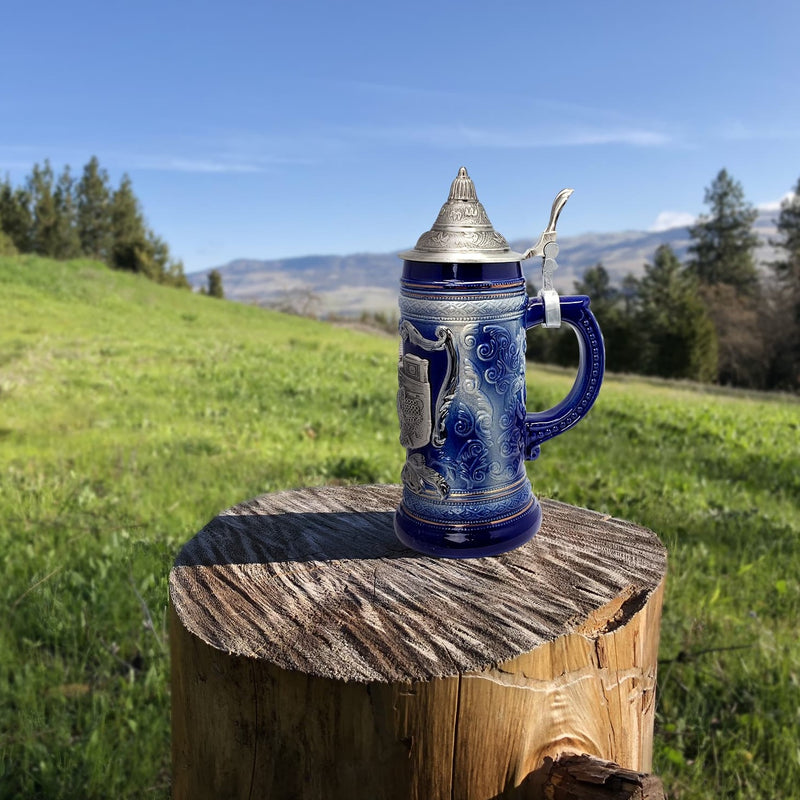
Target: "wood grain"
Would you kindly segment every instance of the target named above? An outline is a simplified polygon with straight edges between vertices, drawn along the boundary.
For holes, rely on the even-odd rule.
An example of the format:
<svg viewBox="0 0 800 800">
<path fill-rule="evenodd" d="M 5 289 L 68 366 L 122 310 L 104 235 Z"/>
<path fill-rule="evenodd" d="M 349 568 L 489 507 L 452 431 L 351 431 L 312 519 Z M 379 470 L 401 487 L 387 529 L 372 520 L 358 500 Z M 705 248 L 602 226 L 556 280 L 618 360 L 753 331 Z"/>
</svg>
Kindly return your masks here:
<svg viewBox="0 0 800 800">
<path fill-rule="evenodd" d="M 651 768 L 657 650 L 666 556 L 655 534 L 643 528 L 587 510 L 545 500 L 543 529 L 530 543 L 510 553 L 491 558 L 456 560 L 428 558 L 405 548 L 393 537 L 392 514 L 401 494 L 398 486 L 361 486 L 306 490 L 262 496 L 221 513 L 183 548 L 170 575 L 172 629 L 173 793 L 174 798 L 368 798 L 372 800 L 471 800 L 544 798 L 551 762 L 566 754 L 586 754 L 643 773 Z"/>
</svg>

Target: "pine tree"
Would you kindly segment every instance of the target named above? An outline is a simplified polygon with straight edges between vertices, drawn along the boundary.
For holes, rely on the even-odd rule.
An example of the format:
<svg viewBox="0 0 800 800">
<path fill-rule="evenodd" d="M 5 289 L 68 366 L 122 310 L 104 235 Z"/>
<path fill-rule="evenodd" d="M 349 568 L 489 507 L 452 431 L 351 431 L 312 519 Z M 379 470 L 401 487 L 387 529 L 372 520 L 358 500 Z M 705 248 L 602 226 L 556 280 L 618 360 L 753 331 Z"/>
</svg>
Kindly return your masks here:
<svg viewBox="0 0 800 800">
<path fill-rule="evenodd" d="M 126 174 L 122 177 L 119 187 L 113 194 L 110 206 L 111 230 L 110 265 L 114 268 L 143 274 L 152 280 L 179 288 L 191 288 L 185 276 L 182 263 L 171 258 L 168 246 L 164 240 L 147 227 L 138 198 L 134 194 L 130 177 Z"/>
<path fill-rule="evenodd" d="M 0 185 L 0 228 L 11 241 L 17 251 L 23 253 L 30 252 L 33 220 L 30 208 L 30 198 L 26 190 L 20 187 L 15 189 L 11 184 L 8 175 Z"/>
<path fill-rule="evenodd" d="M 639 280 L 631 273 L 627 273 L 622 282 L 622 288 L 620 293 L 622 298 L 624 315 L 630 317 L 634 316 L 637 308 L 638 302 Z"/>
<path fill-rule="evenodd" d="M 575 282 L 575 289 L 578 294 L 584 294 L 590 296 L 595 314 L 603 308 L 613 307 L 619 296 L 619 292 L 611 283 L 610 275 L 601 262 L 586 271 L 582 280 Z"/>
<path fill-rule="evenodd" d="M 584 273 L 583 280 L 575 282 L 575 292 L 589 296 L 591 303 L 591 309 L 598 321 L 604 337 L 606 348 L 606 363 L 609 370 L 625 372 L 635 371 L 638 367 L 640 352 L 634 333 L 634 317 L 629 311 L 630 300 L 617 288 L 612 285 L 610 275 L 601 262 Z"/>
<path fill-rule="evenodd" d="M 153 248 L 148 239 L 148 233 L 138 200 L 133 192 L 132 182 L 126 173 L 122 178 L 119 187 L 113 194 L 110 205 L 110 225 L 111 239 L 109 264 L 114 268 L 144 274 L 153 279 L 159 279 L 159 270 L 154 258 Z"/>
<path fill-rule="evenodd" d="M 776 290 L 771 298 L 773 326 L 770 332 L 771 358 L 769 382 L 776 387 L 800 389 L 800 178 L 792 194 L 781 203 L 780 212 L 776 225 L 780 237 L 770 243 L 783 251 L 783 257 L 770 265 L 775 278 Z"/>
<path fill-rule="evenodd" d="M 107 172 L 100 169 L 97 157 L 93 156 L 85 166 L 76 188 L 77 228 L 82 253 L 91 258 L 105 261 L 109 258 L 111 243 L 111 230 L 110 207 L 111 195 Z"/>
<path fill-rule="evenodd" d="M 53 254 L 57 259 L 68 259 L 76 257 L 81 253 L 81 245 L 77 227 L 77 211 L 74 194 L 75 189 L 69 166 L 66 165 L 55 186 L 54 197 L 56 212 L 56 223 L 55 240 L 56 250 Z"/>
<path fill-rule="evenodd" d="M 781 203 L 780 212 L 776 225 L 780 237 L 770 243 L 783 250 L 784 257 L 772 263 L 771 266 L 778 281 L 790 291 L 800 293 L 800 178 L 792 194 Z"/>
<path fill-rule="evenodd" d="M 59 246 L 58 238 L 59 232 L 58 214 L 54 194 L 54 174 L 49 160 L 45 159 L 43 168 L 35 164 L 26 184 L 31 200 L 33 220 L 31 248 L 33 252 L 50 257 L 57 257 Z"/>
<path fill-rule="evenodd" d="M 207 294 L 211 297 L 222 299 L 224 298 L 224 293 L 221 274 L 217 269 L 212 269 L 208 274 L 208 283 Z"/>
<path fill-rule="evenodd" d="M 704 201 L 710 208 L 710 214 L 701 216 L 696 224 L 689 229 L 691 239 L 689 267 L 701 284 L 711 286 L 722 283 L 733 286 L 737 293 L 743 296 L 751 296 L 757 293 L 758 283 L 754 252 L 759 238 L 752 232 L 752 226 L 757 216 L 757 211 L 745 201 L 742 186 L 722 168 L 705 193 Z"/>
<path fill-rule="evenodd" d="M 181 259 L 175 260 L 170 258 L 168 264 L 165 274 L 164 281 L 166 284 L 174 287 L 190 290 L 193 288 L 186 277 L 183 263 Z"/>
<path fill-rule="evenodd" d="M 171 281 L 168 276 L 171 266 L 171 262 L 169 248 L 165 241 L 151 230 L 147 231 L 147 239 L 150 252 L 154 267 L 154 279 L 162 283 L 170 283 Z"/>
<path fill-rule="evenodd" d="M 697 281 L 682 266 L 670 246 L 665 244 L 658 247 L 652 264 L 646 264 L 643 276 L 638 283 L 638 295 L 640 306 L 638 317 L 638 329 L 643 332 L 642 351 L 642 367 L 644 372 L 668 377 L 710 381 L 716 379 L 717 365 L 717 342 L 714 327 L 697 292 Z"/>
<path fill-rule="evenodd" d="M 147 238 L 155 267 L 155 280 L 167 285 L 179 288 L 192 289 L 185 275 L 183 264 L 180 260 L 172 259 L 168 246 L 165 241 L 151 230 L 148 230 Z"/>
</svg>

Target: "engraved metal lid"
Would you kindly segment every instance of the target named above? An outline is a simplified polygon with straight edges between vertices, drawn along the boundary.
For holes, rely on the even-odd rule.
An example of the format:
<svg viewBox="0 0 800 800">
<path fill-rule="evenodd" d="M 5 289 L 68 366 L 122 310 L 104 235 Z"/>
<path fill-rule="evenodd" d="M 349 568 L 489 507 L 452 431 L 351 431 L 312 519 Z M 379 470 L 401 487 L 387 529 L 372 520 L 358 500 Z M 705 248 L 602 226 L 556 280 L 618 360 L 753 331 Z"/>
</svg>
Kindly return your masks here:
<svg viewBox="0 0 800 800">
<path fill-rule="evenodd" d="M 448 199 L 442 207 L 432 228 L 420 237 L 414 249 L 399 253 L 400 258 L 410 261 L 445 263 L 493 263 L 521 261 L 523 254 L 511 250 L 507 240 L 494 230 L 482 204 L 478 201 L 474 185 L 465 167 L 461 167 L 451 186 Z"/>
</svg>

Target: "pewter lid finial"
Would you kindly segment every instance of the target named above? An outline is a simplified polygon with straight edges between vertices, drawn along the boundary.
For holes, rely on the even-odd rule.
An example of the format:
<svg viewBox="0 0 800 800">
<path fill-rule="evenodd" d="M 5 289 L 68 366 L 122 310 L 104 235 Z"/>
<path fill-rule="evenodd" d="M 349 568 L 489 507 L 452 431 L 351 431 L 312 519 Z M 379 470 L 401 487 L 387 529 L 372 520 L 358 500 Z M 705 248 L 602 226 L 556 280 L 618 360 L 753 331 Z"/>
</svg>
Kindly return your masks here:
<svg viewBox="0 0 800 800">
<path fill-rule="evenodd" d="M 448 200 L 467 200 L 477 202 L 477 197 L 474 184 L 467 172 L 466 168 L 462 166 L 459 170 L 457 176 L 452 183 Z"/>
<path fill-rule="evenodd" d="M 505 238 L 495 231 L 482 205 L 478 200 L 474 184 L 463 165 L 452 183 L 448 199 L 442 207 L 432 228 L 420 237 L 414 249 L 398 254 L 403 260 L 445 263 L 492 263 L 520 261 L 523 255 L 511 250 Z"/>
</svg>

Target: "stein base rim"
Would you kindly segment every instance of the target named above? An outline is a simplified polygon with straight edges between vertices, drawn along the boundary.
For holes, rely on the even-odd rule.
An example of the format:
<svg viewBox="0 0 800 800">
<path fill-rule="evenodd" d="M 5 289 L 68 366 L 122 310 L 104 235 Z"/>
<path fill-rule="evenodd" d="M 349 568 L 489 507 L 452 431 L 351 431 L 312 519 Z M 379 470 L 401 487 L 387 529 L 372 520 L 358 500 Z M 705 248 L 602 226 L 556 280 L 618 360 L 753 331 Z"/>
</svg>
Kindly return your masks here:
<svg viewBox="0 0 800 800">
<path fill-rule="evenodd" d="M 475 558 L 498 555 L 513 550 L 529 541 L 540 529 L 542 518 L 541 505 L 534 496 L 533 503 L 520 514 L 512 519 L 501 523 L 488 523 L 482 527 L 453 525 L 433 527 L 410 517 L 405 511 L 401 502 L 394 515 L 394 528 L 397 538 L 405 545 L 425 555 L 449 558 Z"/>
</svg>

